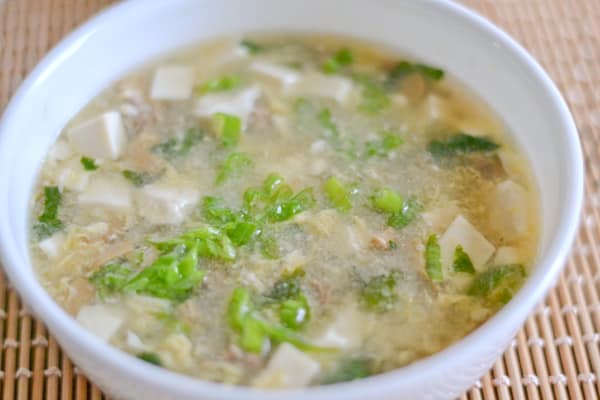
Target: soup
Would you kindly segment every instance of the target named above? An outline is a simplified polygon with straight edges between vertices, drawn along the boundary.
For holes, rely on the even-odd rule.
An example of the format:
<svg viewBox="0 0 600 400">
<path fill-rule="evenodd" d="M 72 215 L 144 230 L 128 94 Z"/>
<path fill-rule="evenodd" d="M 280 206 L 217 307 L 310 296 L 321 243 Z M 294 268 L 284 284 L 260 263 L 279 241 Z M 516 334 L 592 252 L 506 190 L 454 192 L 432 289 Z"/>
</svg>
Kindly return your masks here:
<svg viewBox="0 0 600 400">
<path fill-rule="evenodd" d="M 208 380 L 267 388 L 299 387 L 348 381 L 399 368 L 443 349 L 472 331 L 508 302 L 521 285 L 534 261 L 538 240 L 537 195 L 526 159 L 512 144 L 504 127 L 479 100 L 439 68 L 411 61 L 369 43 L 335 37 L 259 35 L 249 40 L 219 39 L 168 57 L 125 77 L 101 93 L 66 126 L 44 161 L 31 201 L 31 254 L 41 283 L 55 299 L 87 329 L 105 341 L 152 364 Z"/>
</svg>

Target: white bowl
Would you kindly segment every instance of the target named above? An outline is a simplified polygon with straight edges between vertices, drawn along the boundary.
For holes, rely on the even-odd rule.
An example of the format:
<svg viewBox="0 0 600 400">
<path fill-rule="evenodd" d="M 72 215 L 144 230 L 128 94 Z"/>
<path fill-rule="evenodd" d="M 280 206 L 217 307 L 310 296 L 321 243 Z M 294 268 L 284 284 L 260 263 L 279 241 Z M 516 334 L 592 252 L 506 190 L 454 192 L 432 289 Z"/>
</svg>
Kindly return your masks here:
<svg viewBox="0 0 600 400">
<path fill-rule="evenodd" d="M 449 399 L 458 395 L 483 374 L 501 354 L 527 316 L 556 280 L 575 235 L 582 203 L 583 165 L 577 132 L 567 107 L 553 83 L 535 61 L 509 37 L 484 19 L 453 3 L 430 0 L 288 0 L 139 0 L 124 2 L 102 13 L 71 34 L 46 57 L 23 84 L 6 110 L 0 128 L 0 239 L 3 265 L 12 283 L 32 310 L 45 321 L 50 330 L 75 363 L 99 386 L 117 398 L 140 399 L 273 399 L 283 397 L 290 399 Z M 164 53 L 218 35 L 267 30 L 285 30 L 336 33 L 355 36 L 384 44 L 432 64 L 441 66 L 473 90 L 499 114 L 530 159 L 541 192 L 542 235 L 538 261 L 525 285 L 510 303 L 482 326 L 457 343 L 434 355 L 397 370 L 351 383 L 312 388 L 300 391 L 268 392 L 201 381 L 154 367 L 102 342 L 83 329 L 53 301 L 35 279 L 28 251 L 28 211 L 29 197 L 40 165 L 48 149 L 68 120 L 102 89 L 133 68 Z"/>
</svg>

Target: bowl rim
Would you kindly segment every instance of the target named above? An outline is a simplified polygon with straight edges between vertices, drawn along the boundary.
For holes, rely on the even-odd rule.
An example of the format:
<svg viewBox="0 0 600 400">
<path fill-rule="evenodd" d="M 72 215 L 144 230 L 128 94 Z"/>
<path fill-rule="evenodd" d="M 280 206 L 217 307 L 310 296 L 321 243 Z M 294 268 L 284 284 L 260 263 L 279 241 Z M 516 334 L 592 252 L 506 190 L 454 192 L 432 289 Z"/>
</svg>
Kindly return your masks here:
<svg viewBox="0 0 600 400">
<path fill-rule="evenodd" d="M 389 385 L 399 381 L 408 382 L 426 370 L 479 344 L 493 331 L 502 330 L 504 325 L 520 308 L 527 307 L 528 313 L 558 278 L 576 235 L 583 203 L 584 175 L 583 157 L 577 129 L 567 105 L 559 90 L 535 59 L 519 44 L 505 32 L 477 13 L 460 4 L 442 0 L 420 0 L 430 7 L 437 7 L 494 37 L 541 85 L 563 125 L 556 129 L 565 136 L 568 146 L 564 150 L 571 169 L 567 178 L 566 197 L 562 215 L 546 252 L 540 256 L 535 269 L 524 285 L 509 303 L 479 327 L 458 341 L 434 354 L 397 369 L 356 381 L 323 386 L 294 389 L 263 390 L 244 386 L 233 386 L 199 379 L 156 367 L 134 357 L 99 339 L 81 326 L 58 305 L 40 285 L 32 272 L 19 268 L 12 246 L 11 230 L 4 218 L 0 222 L 0 257 L 6 273 L 22 297 L 44 321 L 50 327 L 59 326 L 69 334 L 56 340 L 68 339 L 83 348 L 95 349 L 95 356 L 102 364 L 128 371 L 129 376 L 165 388 L 179 387 L 181 393 L 200 394 L 221 399 L 238 399 L 278 398 L 283 395 L 326 399 L 335 394 L 341 397 L 359 390 L 366 394 L 377 387 Z M 150 4 L 139 0 L 117 3 L 100 12 L 63 38 L 37 65 L 20 86 L 5 109 L 0 124 L 0 154 L 4 151 L 11 129 L 13 115 L 24 97 L 35 87 L 37 82 L 46 78 L 59 63 L 85 42 L 85 38 L 94 33 L 98 26 L 122 14 L 131 14 L 139 5 L 163 7 L 170 0 L 160 0 Z"/>
</svg>

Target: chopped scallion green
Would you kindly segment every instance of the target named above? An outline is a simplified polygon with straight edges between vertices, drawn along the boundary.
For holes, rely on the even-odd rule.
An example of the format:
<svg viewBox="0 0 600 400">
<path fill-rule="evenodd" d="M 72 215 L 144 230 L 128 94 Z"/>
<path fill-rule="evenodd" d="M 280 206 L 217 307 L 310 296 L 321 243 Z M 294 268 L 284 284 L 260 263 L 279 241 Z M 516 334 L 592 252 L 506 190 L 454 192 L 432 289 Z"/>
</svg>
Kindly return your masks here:
<svg viewBox="0 0 600 400">
<path fill-rule="evenodd" d="M 85 157 L 81 157 L 80 161 L 83 167 L 86 171 L 93 171 L 98 169 L 98 166 L 93 158 Z"/>
<path fill-rule="evenodd" d="M 432 281 L 437 282 L 441 282 L 443 279 L 443 275 L 441 259 L 441 251 L 437 236 L 432 234 L 428 239 L 426 244 L 425 253 L 425 269 L 428 276 Z"/>
</svg>

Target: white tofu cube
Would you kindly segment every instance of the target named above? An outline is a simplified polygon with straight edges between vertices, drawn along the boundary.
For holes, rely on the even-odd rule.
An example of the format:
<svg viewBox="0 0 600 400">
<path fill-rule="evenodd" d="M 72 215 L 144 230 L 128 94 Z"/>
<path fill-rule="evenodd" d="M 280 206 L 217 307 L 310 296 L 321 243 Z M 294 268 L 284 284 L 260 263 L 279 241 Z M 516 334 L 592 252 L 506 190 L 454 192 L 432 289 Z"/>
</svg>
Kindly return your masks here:
<svg viewBox="0 0 600 400">
<path fill-rule="evenodd" d="M 61 232 L 57 232 L 51 236 L 39 242 L 38 246 L 47 257 L 51 259 L 56 259 L 61 254 L 63 246 L 65 239 L 65 235 Z"/>
<path fill-rule="evenodd" d="M 508 241 L 516 240 L 524 236 L 528 230 L 530 220 L 528 215 L 527 198 L 527 192 L 519 185 L 510 180 L 497 184 L 490 199 L 489 208 L 489 216 L 491 226 Z"/>
<path fill-rule="evenodd" d="M 284 89 L 297 82 L 300 77 L 299 73 L 293 69 L 281 66 L 265 61 L 255 61 L 250 65 L 249 69 L 256 74 L 259 78 L 271 84 L 276 85 L 283 89 Z"/>
<path fill-rule="evenodd" d="M 455 250 L 458 245 L 461 245 L 463 249 L 469 256 L 476 270 L 481 271 L 496 249 L 472 224 L 461 215 L 458 215 L 442 236 L 439 241 L 441 252 L 442 265 L 448 270 L 451 266 L 453 262 Z"/>
<path fill-rule="evenodd" d="M 320 371 L 320 364 L 309 356 L 287 343 L 282 343 L 274 353 L 265 369 L 257 376 L 253 382 L 254 386 L 265 388 L 297 388 L 307 386 Z"/>
<path fill-rule="evenodd" d="M 52 161 L 63 161 L 68 159 L 73 156 L 73 150 L 67 141 L 63 139 L 60 139 L 52 146 L 50 150 L 48 155 L 48 159 Z"/>
<path fill-rule="evenodd" d="M 331 347 L 345 349 L 356 348 L 362 345 L 363 341 L 368 334 L 372 324 L 372 318 L 368 315 L 362 314 L 356 305 L 351 305 L 343 309 L 338 313 L 336 318 L 315 341 L 317 345 L 325 347 Z"/>
<path fill-rule="evenodd" d="M 78 200 L 81 205 L 105 207 L 121 211 L 126 211 L 132 208 L 132 197 L 130 185 L 119 176 L 102 176 L 92 180 L 83 192 L 79 195 Z"/>
<path fill-rule="evenodd" d="M 253 111 L 256 102 L 262 93 L 258 87 L 254 86 L 236 92 L 216 93 L 206 94 L 197 100 L 195 110 L 195 115 L 201 118 L 210 118 L 217 113 L 224 113 L 237 116 L 243 121 L 244 127 L 248 118 Z"/>
<path fill-rule="evenodd" d="M 440 119 L 444 115 L 446 111 L 446 107 L 445 100 L 440 97 L 436 95 L 431 94 L 425 99 L 424 106 L 429 120 L 434 121 Z"/>
<path fill-rule="evenodd" d="M 148 350 L 147 346 L 143 343 L 139 336 L 130 330 L 129 331 L 128 329 L 126 338 L 127 342 L 127 346 L 131 349 L 137 352 L 141 352 L 146 351 Z"/>
<path fill-rule="evenodd" d="M 73 159 L 64 163 L 62 168 L 58 170 L 58 175 L 56 179 L 56 182 L 61 191 L 66 188 L 72 191 L 79 192 L 84 191 L 88 184 L 92 173 L 84 169 L 79 159 Z"/>
<path fill-rule="evenodd" d="M 191 208 L 193 208 L 199 199 L 199 192 L 192 187 L 186 186 L 178 186 L 159 183 L 146 185 L 136 193 L 136 199 L 139 215 L 153 224 L 178 224 L 182 222 Z"/>
<path fill-rule="evenodd" d="M 124 321 L 124 316 L 121 310 L 117 308 L 102 304 L 84 306 L 81 308 L 76 318 L 79 323 L 86 329 L 104 341 L 108 342 L 113 335 L 118 331 Z"/>
<path fill-rule="evenodd" d="M 353 84 L 349 79 L 338 76 L 330 76 L 322 74 L 315 73 L 308 74 L 301 78 L 286 91 L 289 96 L 312 96 L 335 100 L 340 103 L 345 103 L 349 98 L 353 89 Z"/>
<path fill-rule="evenodd" d="M 451 203 L 444 207 L 437 208 L 423 213 L 422 216 L 425 221 L 431 228 L 435 232 L 440 232 L 444 231 L 460 212 L 459 208 L 455 203 Z"/>
<path fill-rule="evenodd" d="M 523 261 L 521 257 L 517 248 L 513 247 L 509 247 L 505 246 L 507 247 L 502 247 L 498 248 L 494 256 L 493 261 L 493 265 L 504 265 L 517 264 Z"/>
<path fill-rule="evenodd" d="M 194 72 L 191 67 L 179 66 L 167 66 L 156 69 L 150 92 L 150 98 L 156 100 L 185 100 L 190 98 L 192 93 L 194 82 Z"/>
<path fill-rule="evenodd" d="M 116 160 L 124 153 L 127 143 L 127 137 L 122 122 L 121 115 L 116 111 L 109 111 L 67 131 L 67 136 L 70 144 L 75 150 L 84 155 L 95 158 L 104 158 Z"/>
</svg>

